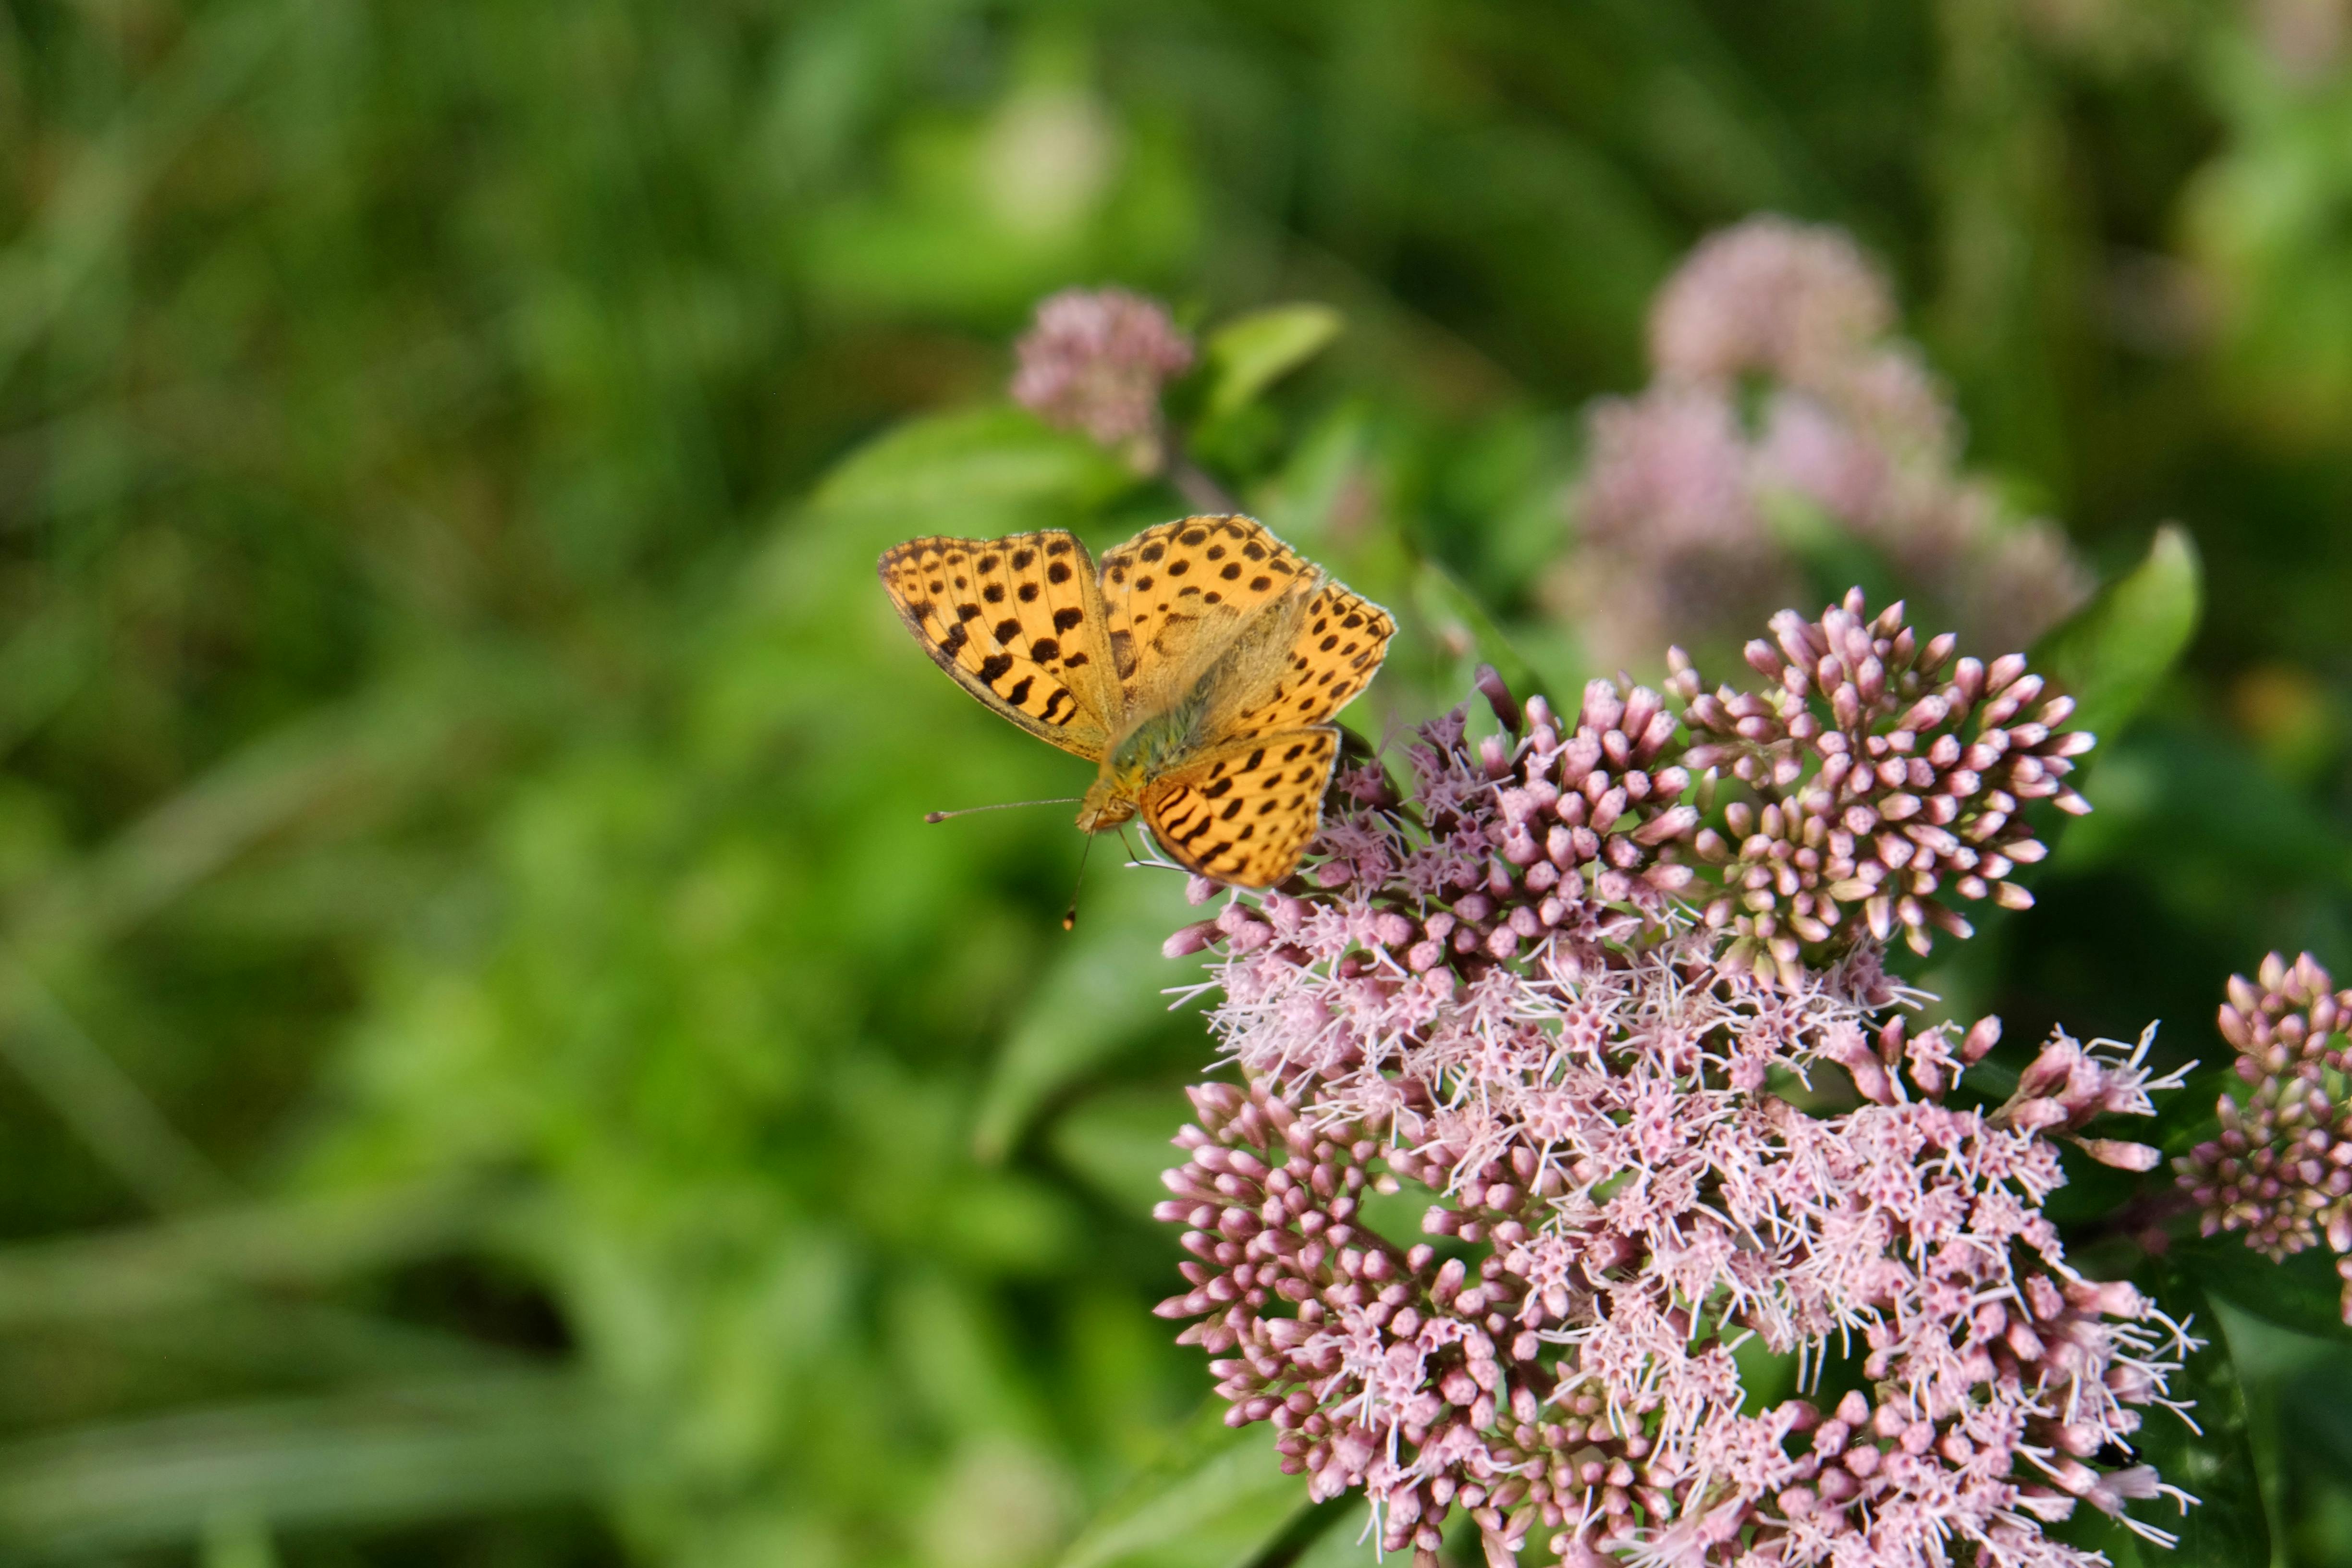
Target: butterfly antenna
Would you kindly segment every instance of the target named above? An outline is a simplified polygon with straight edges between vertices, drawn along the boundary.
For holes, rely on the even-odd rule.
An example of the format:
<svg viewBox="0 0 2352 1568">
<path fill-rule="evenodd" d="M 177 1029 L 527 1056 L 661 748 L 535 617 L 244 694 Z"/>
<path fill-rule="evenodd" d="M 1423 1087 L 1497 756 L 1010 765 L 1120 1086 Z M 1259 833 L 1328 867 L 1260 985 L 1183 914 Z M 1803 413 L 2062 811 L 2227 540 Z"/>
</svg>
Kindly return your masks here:
<svg viewBox="0 0 2352 1568">
<path fill-rule="evenodd" d="M 1081 858 L 1069 903 L 1062 919 L 1063 929 L 1067 931 L 1075 929 L 1079 892 L 1082 886 L 1085 868 L 1095 836 L 1089 833 L 1082 848 Z"/>
<path fill-rule="evenodd" d="M 982 812 L 1048 805 L 1078 804 L 1080 797 L 1053 797 L 1043 799 L 1008 803 L 1000 803 L 954 810 L 927 812 L 924 817 L 925 823 L 935 824 L 957 817 Z"/>
</svg>

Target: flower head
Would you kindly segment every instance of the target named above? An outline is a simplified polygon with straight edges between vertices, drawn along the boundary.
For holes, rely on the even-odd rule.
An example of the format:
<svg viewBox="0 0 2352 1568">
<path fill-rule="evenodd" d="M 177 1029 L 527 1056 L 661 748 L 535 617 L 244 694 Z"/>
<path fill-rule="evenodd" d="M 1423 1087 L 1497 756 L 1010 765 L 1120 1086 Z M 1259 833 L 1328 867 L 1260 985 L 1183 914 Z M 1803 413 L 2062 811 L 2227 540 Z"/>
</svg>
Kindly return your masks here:
<svg viewBox="0 0 2352 1568">
<path fill-rule="evenodd" d="M 1031 330 L 1016 343 L 1018 366 L 1010 388 L 1013 399 L 1055 426 L 1081 430 L 1105 447 L 1129 448 L 1150 460 L 1157 458 L 1160 424 L 1160 394 L 1164 382 L 1189 370 L 1194 360 L 1193 343 L 1174 324 L 1164 306 L 1122 289 L 1067 289 L 1041 302 Z"/>
<path fill-rule="evenodd" d="M 1966 937 L 1968 921 L 1934 896 L 1946 888 L 1966 899 L 2029 908 L 2032 895 L 2009 879 L 2019 864 L 2039 861 L 2046 851 L 2022 814 L 2025 802 L 2042 798 L 2074 815 L 2089 806 L 2063 780 L 2095 738 L 2063 728 L 2074 705 L 2066 696 L 2042 700 L 2045 683 L 2014 653 L 1986 666 L 1971 657 L 1955 660 L 1949 634 L 1920 643 L 1896 604 L 1871 619 L 1858 590 L 1810 623 L 1790 610 L 1773 617 L 1774 640 L 1748 643 L 1747 662 L 1774 685 L 1766 694 L 1703 689 L 1696 671 L 1677 649 L 1668 687 L 1688 703 L 1685 718 L 1694 737 L 1686 765 L 1727 771 L 1755 795 L 1725 809 L 1725 831 L 1702 830 L 1694 846 L 1701 858 L 1719 867 L 1722 889 L 1706 908 L 1708 922 L 1738 932 L 1729 958 L 1796 966 L 1802 944 L 1851 939 L 1859 925 L 1882 942 L 1899 929 L 1914 950 L 1927 952 L 1934 928 Z"/>
<path fill-rule="evenodd" d="M 1317 1499 L 1363 1490 L 1387 1550 L 1433 1553 L 1449 1512 L 1474 1518 L 1495 1563 L 1538 1540 L 1568 1563 L 2078 1565 L 2096 1559 L 2042 1533 L 2082 1500 L 2114 1515 L 2165 1489 L 2151 1469 L 2099 1462 L 2163 1395 L 2182 1333 L 2128 1284 L 2091 1282 L 2072 1269 L 2042 1205 L 2063 1181 L 2057 1140 L 2145 1169 L 2141 1145 L 2087 1135 L 2098 1119 L 2147 1115 L 2156 1089 L 2140 1048 L 2054 1035 L 2003 1105 L 1956 1100 L 1961 1077 L 1998 1039 L 1998 1021 L 1916 1028 L 1878 957 L 1923 863 L 1957 883 L 2016 845 L 2017 785 L 2056 777 L 2011 759 L 2062 756 L 2021 667 L 1952 665 L 1947 638 L 1920 643 L 1896 612 L 1870 619 L 1857 596 L 1810 624 L 1789 616 L 1759 667 L 1777 682 L 1768 698 L 1594 683 L 1572 718 L 1483 680 L 1505 731 L 1473 743 L 1461 710 L 1419 731 L 1402 792 L 1375 766 L 1343 777 L 1312 874 L 1180 931 L 1171 952 L 1211 952 L 1213 1029 L 1240 1081 L 1201 1084 L 1159 1217 L 1184 1228 L 1186 1289 L 1159 1309 L 1207 1352 L 1235 1425 L 1265 1420 Z M 1737 1355 L 1748 1342 L 1798 1363 L 1802 1396 L 1754 1405 Z M 1754 805 L 1731 858 L 1709 864 L 1707 771 Z M 1866 771 L 1870 825 L 1845 826 L 1846 784 Z M 1766 915 L 1794 924 L 1801 911 L 1821 924 L 1784 951 Z M 1884 893 L 1831 892 L 1878 865 Z M 1707 915 L 1727 896 L 1751 923 Z M 1920 819 L 1954 840 L 1905 835 Z"/>
<path fill-rule="evenodd" d="M 2352 1021 L 2352 990 L 2336 990 L 2328 972 L 2306 952 L 2290 964 L 2275 952 L 2265 957 L 2254 981 L 2232 975 L 2219 1016 L 2220 1030 L 2238 1053 L 2235 1070 L 2252 1090 L 2243 1102 L 2225 1094 L 2216 1102 L 2221 1132 L 2174 1163 L 2181 1183 L 2201 1209 L 2203 1233 L 2243 1232 L 2248 1245 L 2276 1260 L 2326 1240 L 2346 1280 L 2344 1316 L 2352 1323 L 2352 1104 L 2341 1089 L 2352 1055 L 2346 1026 Z"/>
</svg>

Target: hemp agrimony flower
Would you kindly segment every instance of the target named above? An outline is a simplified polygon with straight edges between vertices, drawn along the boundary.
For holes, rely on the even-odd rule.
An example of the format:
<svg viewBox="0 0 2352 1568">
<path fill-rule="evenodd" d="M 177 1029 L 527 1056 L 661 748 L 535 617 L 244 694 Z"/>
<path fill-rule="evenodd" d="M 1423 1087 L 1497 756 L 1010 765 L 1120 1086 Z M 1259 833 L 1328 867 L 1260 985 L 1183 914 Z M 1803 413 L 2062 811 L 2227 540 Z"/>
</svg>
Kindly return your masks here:
<svg viewBox="0 0 2352 1568">
<path fill-rule="evenodd" d="M 2243 1232 L 2248 1245 L 2276 1261 L 2324 1240 L 2338 1256 L 2345 1320 L 2352 1324 L 2352 1100 L 2345 1092 L 2345 1075 L 2352 1067 L 2352 990 L 2336 990 L 2328 972 L 2306 952 L 2290 964 L 2275 952 L 2263 959 L 2254 981 L 2232 975 L 2218 1016 L 2220 1030 L 2238 1053 L 2234 1069 L 2252 1091 L 2242 1103 L 2226 1093 L 2217 1100 L 2220 1133 L 2175 1163 L 2180 1181 L 2200 1209 L 2202 1233 Z"/>
<path fill-rule="evenodd" d="M 1727 807 L 1724 831 L 1701 829 L 1694 844 L 1699 858 L 1719 867 L 1724 889 L 1706 905 L 1707 922 L 1738 931 L 1727 962 L 1773 963 L 1792 978 L 1803 944 L 1851 938 L 1859 924 L 1883 942 L 1898 928 L 1916 952 L 1928 951 L 1931 926 L 1965 938 L 1969 923 L 1933 896 L 1947 885 L 1966 899 L 2029 908 L 2032 895 L 2006 878 L 2047 852 L 2021 814 L 2026 801 L 2047 799 L 2072 815 L 2089 806 L 2063 780 L 2095 737 L 2062 729 L 2073 699 L 2041 700 L 2044 684 L 2014 653 L 1986 666 L 1970 657 L 1955 660 L 1949 634 L 1919 644 L 1897 605 L 1865 623 L 1858 593 L 1810 624 L 1790 610 L 1773 617 L 1774 640 L 1748 643 L 1746 660 L 1776 689 L 1758 696 L 1725 687 L 1706 694 L 1685 656 L 1671 651 L 1669 689 L 1688 703 L 1683 717 L 1696 742 L 1683 758 L 1687 767 L 1727 768 L 1754 796 Z"/>
<path fill-rule="evenodd" d="M 1431 1563 L 1450 1514 L 1467 1513 L 1498 1568 L 1537 1542 L 1566 1563 L 2078 1565 L 2098 1559 L 2042 1531 L 2084 1501 L 2161 1541 L 2126 1505 L 2175 1491 L 2124 1447 L 2178 1368 L 2184 1333 L 2128 1283 L 2088 1280 L 2071 1268 L 2042 1203 L 2063 1182 L 2062 1139 L 2109 1163 L 2145 1171 L 2155 1151 L 2091 1131 L 2099 1119 L 2147 1116 L 2157 1089 L 2140 1047 L 2053 1036 L 2005 1102 L 1989 1107 L 1955 1092 L 2000 1036 L 1999 1020 L 1918 1027 L 1906 1014 L 1929 1000 L 1880 967 L 1887 935 L 1963 929 L 1938 899 L 1993 893 L 2025 843 L 2024 802 L 2063 795 L 2063 760 L 2084 747 L 2017 659 L 1982 667 L 1853 596 L 1810 624 L 1789 616 L 1753 660 L 1776 683 L 1765 696 L 1702 691 L 1684 659 L 1670 693 L 1595 681 L 1572 716 L 1483 680 L 1504 730 L 1473 743 L 1461 709 L 1418 731 L 1403 791 L 1376 763 L 1343 774 L 1309 873 L 1175 933 L 1171 956 L 1210 952 L 1211 1024 L 1240 1081 L 1201 1084 L 1159 1217 L 1184 1228 L 1186 1289 L 1159 1309 L 1209 1353 L 1233 1423 L 1270 1422 L 1283 1459 L 1321 1500 L 1362 1490 L 1383 1547 Z M 1785 1398 L 1754 1382 L 1759 1352 L 1797 1382 Z"/>
<path fill-rule="evenodd" d="M 1188 371 L 1195 358 L 1194 346 L 1160 303 L 1122 289 L 1067 289 L 1039 303 L 1032 328 L 1016 342 L 1017 368 L 1010 387 L 1013 399 L 1057 426 L 1080 430 L 1102 447 L 1125 451 L 1139 471 L 1148 471 L 1161 460 L 1160 391 L 1165 382 Z"/>
</svg>

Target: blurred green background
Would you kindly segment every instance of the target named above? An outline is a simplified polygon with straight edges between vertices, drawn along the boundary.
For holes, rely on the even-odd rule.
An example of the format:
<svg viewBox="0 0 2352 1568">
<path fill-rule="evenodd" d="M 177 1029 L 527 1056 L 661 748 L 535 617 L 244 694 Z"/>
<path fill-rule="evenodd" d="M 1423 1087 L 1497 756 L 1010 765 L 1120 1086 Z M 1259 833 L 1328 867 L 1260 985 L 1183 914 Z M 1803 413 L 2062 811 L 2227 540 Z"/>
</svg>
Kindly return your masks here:
<svg viewBox="0 0 2352 1568">
<path fill-rule="evenodd" d="M 980 710 L 908 646 L 870 576 L 877 551 L 910 534 L 1070 524 L 1101 544 L 1183 504 L 1002 401 L 1011 342 L 1043 294 L 1111 280 L 1160 295 L 1196 328 L 1293 300 L 1336 307 L 1347 326 L 1330 351 L 1223 424 L 1203 456 L 1252 509 L 1403 613 L 1409 637 L 1354 721 L 1372 734 L 1453 700 L 1493 617 L 1561 695 L 1595 671 L 1541 608 L 1592 396 L 1639 388 L 1649 295 L 1702 234 L 1766 209 L 1848 228 L 1882 262 L 1969 425 L 1969 462 L 2112 577 L 2177 519 L 2206 564 L 2207 611 L 2187 667 L 2089 774 L 2095 815 L 2042 869 L 2038 909 L 1927 967 L 1957 1009 L 2125 1037 L 2161 1016 L 2168 1050 L 2215 1061 L 2221 980 L 2276 945 L 2352 969 L 2352 8 L 2343 0 L 1272 0 L 398 5 L 344 0 L 0 0 L 0 1560 L 175 1563 L 899 1564 L 1001 1568 L 1054 1562 L 1192 1418 L 1209 1379 L 1147 1309 L 1174 1286 L 1175 1246 L 1146 1212 L 1204 1036 L 1160 994 L 1180 889 L 1097 855 L 1076 934 L 1057 929 L 1078 848 L 1061 809 L 925 827 L 924 809 L 1075 791 L 1085 771 Z M 2352 1561 L 2352 1347 L 2232 1316 L 2281 1563 Z M 1139 1556 L 1097 1534 L 1080 1562 L 1284 1562 L 1294 1492 L 1235 1484 L 1232 1509 Z"/>
</svg>

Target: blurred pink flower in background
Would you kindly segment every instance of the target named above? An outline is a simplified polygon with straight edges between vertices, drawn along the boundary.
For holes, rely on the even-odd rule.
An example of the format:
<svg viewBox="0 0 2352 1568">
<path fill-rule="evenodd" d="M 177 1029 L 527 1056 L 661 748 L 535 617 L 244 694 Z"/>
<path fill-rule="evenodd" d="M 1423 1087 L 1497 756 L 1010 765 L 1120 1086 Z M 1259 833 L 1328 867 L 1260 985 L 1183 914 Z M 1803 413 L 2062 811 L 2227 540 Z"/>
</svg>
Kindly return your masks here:
<svg viewBox="0 0 2352 1568">
<path fill-rule="evenodd" d="M 1032 328 L 1016 343 L 1018 365 L 1010 388 L 1013 399 L 1057 426 L 1080 430 L 1102 446 L 1125 451 L 1140 469 L 1155 466 L 1160 455 L 1160 393 L 1164 383 L 1192 368 L 1195 348 L 1160 303 L 1118 288 L 1066 289 L 1040 302 Z"/>
<path fill-rule="evenodd" d="M 1804 226 L 1766 215 L 1702 240 L 1659 291 L 1652 305 L 1648 338 L 1653 363 L 1663 379 L 1700 382 L 1730 380 L 1746 374 L 1764 374 L 1804 386 L 1818 375 L 1834 375 L 1893 328 L 1895 308 L 1877 272 L 1847 235 L 1832 227 Z"/>
<path fill-rule="evenodd" d="M 1549 596 L 1603 661 L 1632 666 L 1672 640 L 1702 647 L 1788 600 L 1800 578 L 1807 517 L 1875 553 L 1894 575 L 1954 617 L 1971 641 L 2004 647 L 2027 643 L 2086 597 L 2090 580 L 2052 523 L 2008 517 L 1991 489 L 1956 472 L 1958 423 L 1914 348 L 1888 335 L 1897 315 L 1890 290 L 1853 242 L 1840 231 L 1763 216 L 1705 240 L 1658 291 L 1648 331 L 1655 380 L 1637 397 L 1603 400 L 1591 411 L 1587 470 L 1570 503 L 1579 548 L 1555 574 Z"/>
</svg>

